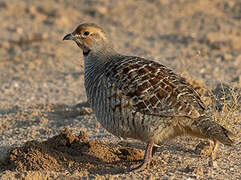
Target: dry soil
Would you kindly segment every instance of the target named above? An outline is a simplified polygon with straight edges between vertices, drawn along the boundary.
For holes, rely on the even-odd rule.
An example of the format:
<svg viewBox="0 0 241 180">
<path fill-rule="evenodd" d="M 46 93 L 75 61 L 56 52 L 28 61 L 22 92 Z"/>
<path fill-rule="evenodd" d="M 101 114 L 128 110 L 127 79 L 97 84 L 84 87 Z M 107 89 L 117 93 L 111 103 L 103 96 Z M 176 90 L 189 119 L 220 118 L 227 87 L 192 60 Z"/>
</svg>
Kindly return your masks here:
<svg viewBox="0 0 241 180">
<path fill-rule="evenodd" d="M 241 179 L 241 118 L 240 106 L 241 70 L 241 0 L 140 0 L 136 1 L 128 0 L 123 1 L 107 0 L 43 0 L 39 1 L 27 0 L 0 0 L 0 158 L 0 179 L 78 179 L 82 178 L 101 179 Z M 112 39 L 115 48 L 124 54 L 141 56 L 152 59 L 173 69 L 187 79 L 202 96 L 203 100 L 207 105 L 217 121 L 233 132 L 237 136 L 236 144 L 232 147 L 219 146 L 217 159 L 215 163 L 210 163 L 209 157 L 208 141 L 187 137 L 181 137 L 163 144 L 158 150 L 149 170 L 139 173 L 129 172 L 129 169 L 138 165 L 143 157 L 145 144 L 131 139 L 125 140 L 118 139 L 104 130 L 96 120 L 86 101 L 83 79 L 83 59 L 81 51 L 73 42 L 63 42 L 62 38 L 79 24 L 84 22 L 94 22 L 102 26 Z"/>
</svg>

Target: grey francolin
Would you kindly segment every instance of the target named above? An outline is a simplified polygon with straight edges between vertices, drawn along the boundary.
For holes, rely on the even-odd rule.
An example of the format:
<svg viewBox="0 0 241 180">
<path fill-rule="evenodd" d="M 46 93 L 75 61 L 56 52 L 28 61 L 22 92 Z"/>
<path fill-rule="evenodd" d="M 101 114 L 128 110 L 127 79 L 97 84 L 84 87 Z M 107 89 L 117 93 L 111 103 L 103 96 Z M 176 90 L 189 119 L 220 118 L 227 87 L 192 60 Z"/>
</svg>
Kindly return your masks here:
<svg viewBox="0 0 241 180">
<path fill-rule="evenodd" d="M 213 120 L 211 116 L 207 115 L 206 109 L 198 94 L 185 80 L 163 65 L 153 61 L 138 57 L 122 55 L 114 50 L 111 41 L 106 33 L 98 25 L 91 23 L 80 24 L 72 33 L 66 35 L 63 40 L 73 40 L 83 51 L 85 70 L 85 86 L 88 101 L 96 116 L 97 120 L 101 123 L 103 127 L 116 136 L 126 138 L 133 138 L 147 143 L 143 163 L 133 170 L 141 170 L 148 168 L 154 152 L 155 145 L 159 145 L 164 141 L 182 135 L 190 135 L 196 137 L 212 140 L 214 143 L 212 155 L 213 159 L 215 158 L 215 152 L 219 141 L 224 144 L 230 146 L 234 143 L 230 138 L 233 134 Z"/>
</svg>

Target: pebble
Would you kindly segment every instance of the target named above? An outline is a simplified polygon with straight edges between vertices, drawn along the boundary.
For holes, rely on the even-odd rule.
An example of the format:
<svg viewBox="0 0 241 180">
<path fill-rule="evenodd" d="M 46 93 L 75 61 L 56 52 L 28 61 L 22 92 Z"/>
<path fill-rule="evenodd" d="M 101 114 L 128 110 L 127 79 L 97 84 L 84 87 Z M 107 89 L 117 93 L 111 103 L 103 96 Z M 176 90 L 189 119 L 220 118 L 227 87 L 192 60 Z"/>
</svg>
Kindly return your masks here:
<svg viewBox="0 0 241 180">
<path fill-rule="evenodd" d="M 97 6 L 96 9 L 100 14 L 105 15 L 107 12 L 107 8 L 104 6 Z"/>
<path fill-rule="evenodd" d="M 19 26 L 16 30 L 17 33 L 19 34 L 23 34 L 23 29 L 20 27 Z"/>
<path fill-rule="evenodd" d="M 35 6 L 31 6 L 26 8 L 26 12 L 32 14 L 37 14 L 37 10 Z"/>
<path fill-rule="evenodd" d="M 11 45 L 10 44 L 9 42 L 5 41 L 1 43 L 0 46 L 1 47 L 5 49 L 9 49 Z"/>
<path fill-rule="evenodd" d="M 224 59 L 226 60 L 230 60 L 234 57 L 230 54 L 224 54 Z"/>
</svg>

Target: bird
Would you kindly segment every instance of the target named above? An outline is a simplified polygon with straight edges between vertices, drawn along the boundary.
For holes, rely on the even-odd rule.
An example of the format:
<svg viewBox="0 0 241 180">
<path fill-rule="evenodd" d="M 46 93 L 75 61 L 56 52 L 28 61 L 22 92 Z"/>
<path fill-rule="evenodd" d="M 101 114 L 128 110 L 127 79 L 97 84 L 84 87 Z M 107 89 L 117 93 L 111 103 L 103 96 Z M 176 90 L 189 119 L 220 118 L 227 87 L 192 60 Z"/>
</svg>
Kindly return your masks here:
<svg viewBox="0 0 241 180">
<path fill-rule="evenodd" d="M 77 26 L 74 31 L 64 36 L 63 40 L 73 40 L 83 52 L 84 66 L 84 83 L 88 102 L 94 113 L 96 118 L 105 129 L 117 137 L 137 139 L 147 144 L 145 150 L 143 161 L 136 167 L 131 169 L 131 171 L 142 171 L 150 168 L 150 163 L 157 147 L 164 142 L 172 139 L 178 136 L 186 135 L 210 140 L 213 144 L 211 156 L 214 161 L 216 157 L 216 151 L 219 143 L 229 146 L 234 145 L 233 134 L 214 120 L 207 110 L 198 93 L 194 89 L 185 79 L 178 75 L 171 69 L 157 62 L 147 59 L 141 57 L 124 55 L 117 52 L 114 48 L 110 35 L 95 23 L 84 23 Z"/>
</svg>

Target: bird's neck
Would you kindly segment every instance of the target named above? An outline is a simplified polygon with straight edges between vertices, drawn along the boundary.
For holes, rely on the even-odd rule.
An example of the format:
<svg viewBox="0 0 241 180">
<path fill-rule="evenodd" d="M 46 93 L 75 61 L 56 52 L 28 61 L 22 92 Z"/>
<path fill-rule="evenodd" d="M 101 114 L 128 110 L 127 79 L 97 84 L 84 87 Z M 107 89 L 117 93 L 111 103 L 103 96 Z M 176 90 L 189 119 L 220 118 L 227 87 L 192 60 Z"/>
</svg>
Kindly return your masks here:
<svg viewBox="0 0 241 180">
<path fill-rule="evenodd" d="M 95 82 L 90 82 L 94 79 L 99 78 L 94 76 L 104 74 L 106 65 L 111 61 L 118 59 L 119 55 L 117 52 L 110 48 L 100 51 L 96 51 L 98 52 L 91 51 L 86 55 L 84 55 L 85 76 L 85 80 L 89 82 L 87 83 L 93 83 Z M 90 81 L 88 80 L 89 78 L 90 80 Z"/>
<path fill-rule="evenodd" d="M 98 68 L 98 69 L 105 65 L 108 62 L 113 60 L 120 55 L 111 47 L 108 47 L 108 48 L 97 50 L 99 51 L 90 50 L 87 52 L 83 52 L 84 59 L 85 63 L 85 68 Z"/>
</svg>

